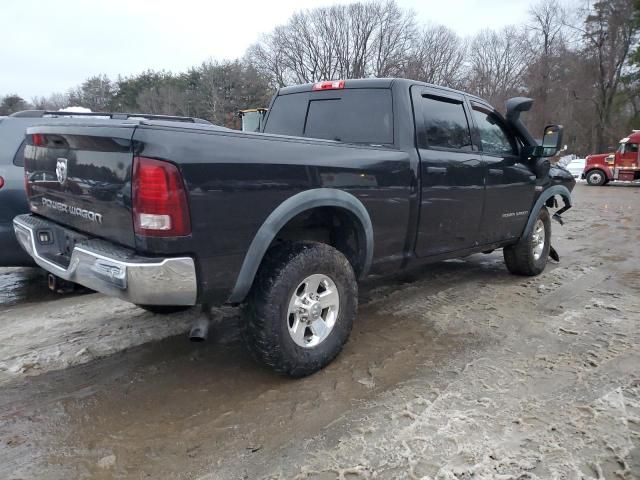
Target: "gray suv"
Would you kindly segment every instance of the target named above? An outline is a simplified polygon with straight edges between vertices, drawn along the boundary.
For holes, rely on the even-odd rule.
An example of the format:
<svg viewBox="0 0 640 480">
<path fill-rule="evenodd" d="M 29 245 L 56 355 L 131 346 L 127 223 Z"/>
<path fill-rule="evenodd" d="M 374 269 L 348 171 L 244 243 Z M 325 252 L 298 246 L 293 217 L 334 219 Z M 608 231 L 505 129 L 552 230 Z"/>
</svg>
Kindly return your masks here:
<svg viewBox="0 0 640 480">
<path fill-rule="evenodd" d="M 36 125 L 62 123 L 68 124 L 79 123 L 86 124 L 87 119 L 108 120 L 116 120 L 120 121 L 132 118 L 154 119 L 193 123 L 211 123 L 205 120 L 189 117 L 180 117 L 142 114 L 108 113 L 53 112 L 38 110 L 30 110 L 15 113 L 7 117 L 0 117 L 0 267 L 15 266 L 36 266 L 31 258 L 19 245 L 16 240 L 12 220 L 18 215 L 29 212 L 24 187 L 24 179 L 23 156 L 25 133 L 26 128 Z M 41 179 L 45 181 L 50 179 Z"/>
</svg>

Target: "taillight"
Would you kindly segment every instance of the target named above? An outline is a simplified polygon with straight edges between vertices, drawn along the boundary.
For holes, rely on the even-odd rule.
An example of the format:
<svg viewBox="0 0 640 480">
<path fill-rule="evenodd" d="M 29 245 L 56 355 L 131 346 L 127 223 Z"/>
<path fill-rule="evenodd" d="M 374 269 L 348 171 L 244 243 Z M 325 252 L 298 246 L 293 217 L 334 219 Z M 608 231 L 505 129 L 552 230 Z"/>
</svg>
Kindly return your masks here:
<svg viewBox="0 0 640 480">
<path fill-rule="evenodd" d="M 43 134 L 33 134 L 32 137 L 32 144 L 35 146 L 43 146 L 45 142 Z"/>
<path fill-rule="evenodd" d="M 345 80 L 336 80 L 334 81 L 328 81 L 318 82 L 313 85 L 312 90 L 313 91 L 326 90 L 330 90 L 343 89 L 345 85 Z"/>
<path fill-rule="evenodd" d="M 3 188 L 3 187 L 5 183 L 4 179 L 1 175 L 0 178 L 0 189 Z"/>
<path fill-rule="evenodd" d="M 186 194 L 182 178 L 178 169 L 175 165 L 164 161 L 141 157 L 135 157 L 133 167 L 132 198 L 135 232 L 139 235 L 147 236 L 166 237 L 185 236 L 191 234 L 191 226 Z"/>
</svg>

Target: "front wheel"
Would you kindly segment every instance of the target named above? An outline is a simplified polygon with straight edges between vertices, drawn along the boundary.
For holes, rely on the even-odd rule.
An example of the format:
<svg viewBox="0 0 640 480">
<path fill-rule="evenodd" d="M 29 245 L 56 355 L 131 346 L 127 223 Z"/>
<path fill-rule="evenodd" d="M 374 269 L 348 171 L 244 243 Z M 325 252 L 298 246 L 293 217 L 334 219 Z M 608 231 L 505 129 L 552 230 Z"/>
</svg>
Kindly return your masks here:
<svg viewBox="0 0 640 480">
<path fill-rule="evenodd" d="M 253 356 L 276 371 L 294 377 L 301 377 L 314 373 L 327 365 L 338 355 L 349 336 L 357 310 L 357 284 L 352 266 L 342 253 L 327 244 L 308 242 L 296 242 L 277 247 L 268 253 L 260 267 L 245 308 L 246 320 L 244 338 Z"/>
<path fill-rule="evenodd" d="M 591 170 L 586 176 L 586 180 L 588 184 L 592 186 L 601 186 L 607 183 L 607 179 L 606 175 L 603 171 L 595 169 L 597 170 Z"/>
<path fill-rule="evenodd" d="M 549 254 L 550 249 L 551 227 L 550 214 L 545 206 L 540 211 L 532 229 L 514 245 L 503 248 L 503 254 L 506 265 L 508 269 L 511 273 L 519 275 L 534 276 L 540 274 L 545 268 Z"/>
</svg>

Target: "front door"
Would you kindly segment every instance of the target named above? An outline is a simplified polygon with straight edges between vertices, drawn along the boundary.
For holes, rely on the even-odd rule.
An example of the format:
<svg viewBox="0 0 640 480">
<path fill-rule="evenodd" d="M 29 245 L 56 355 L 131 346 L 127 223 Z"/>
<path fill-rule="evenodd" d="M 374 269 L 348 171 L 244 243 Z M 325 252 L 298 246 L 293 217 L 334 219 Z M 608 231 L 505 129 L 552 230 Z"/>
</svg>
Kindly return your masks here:
<svg viewBox="0 0 640 480">
<path fill-rule="evenodd" d="M 535 193 L 535 175 L 521 160 L 518 143 L 499 114 L 490 107 L 471 101 L 474 122 L 486 167 L 486 180 L 485 201 L 479 237 L 483 244 L 487 244 L 516 238 L 520 236 L 527 222 Z"/>
<path fill-rule="evenodd" d="M 442 254 L 477 246 L 479 230 L 484 199 L 484 167 L 480 153 L 472 143 L 469 119 L 470 111 L 464 96 L 445 90 L 415 86 L 412 90 L 415 115 L 418 150 L 421 160 L 421 190 L 420 217 L 416 245 L 416 256 L 423 257 Z"/>
<path fill-rule="evenodd" d="M 616 163 L 615 167 L 621 170 L 632 171 L 636 170 L 640 166 L 638 162 L 639 158 L 639 147 L 638 143 L 628 141 L 626 142 L 621 142 L 618 149 Z"/>
</svg>

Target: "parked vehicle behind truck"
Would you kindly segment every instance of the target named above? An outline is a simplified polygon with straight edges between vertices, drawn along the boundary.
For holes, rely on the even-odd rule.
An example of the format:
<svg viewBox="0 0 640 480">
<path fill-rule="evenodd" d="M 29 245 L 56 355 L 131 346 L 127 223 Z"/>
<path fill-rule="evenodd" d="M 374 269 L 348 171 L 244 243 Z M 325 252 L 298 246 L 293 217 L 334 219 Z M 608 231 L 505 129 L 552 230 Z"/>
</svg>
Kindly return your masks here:
<svg viewBox="0 0 640 480">
<path fill-rule="evenodd" d="M 531 99 L 510 99 L 505 118 L 482 99 L 458 91 L 403 79 L 365 79 L 324 82 L 279 89 L 271 102 L 262 133 L 249 133 L 199 125 L 182 125 L 142 119 L 100 124 L 42 126 L 29 128 L 25 153 L 25 173 L 43 172 L 56 176 L 56 182 L 26 182 L 32 214 L 18 216 L 13 222 L 19 241 L 39 265 L 56 275 L 154 311 L 172 310 L 197 304 L 246 304 L 244 338 L 255 356 L 276 370 L 295 377 L 310 374 L 327 365 L 342 349 L 356 316 L 359 280 L 370 274 L 387 274 L 416 265 L 503 248 L 507 268 L 514 274 L 537 275 L 544 270 L 551 248 L 550 208 L 565 203 L 558 215 L 570 207 L 574 180 L 566 170 L 551 167 L 545 156 L 555 155 L 561 142 L 562 127 L 548 126 L 539 147 L 518 117 L 532 106 Z"/>
<path fill-rule="evenodd" d="M 583 175 L 589 185 L 596 186 L 605 185 L 612 181 L 635 181 L 640 179 L 640 158 L 639 154 L 640 136 L 640 130 L 634 130 L 630 135 L 620 140 L 619 145 L 615 153 L 590 155 L 586 157 L 586 163 Z"/>
</svg>

